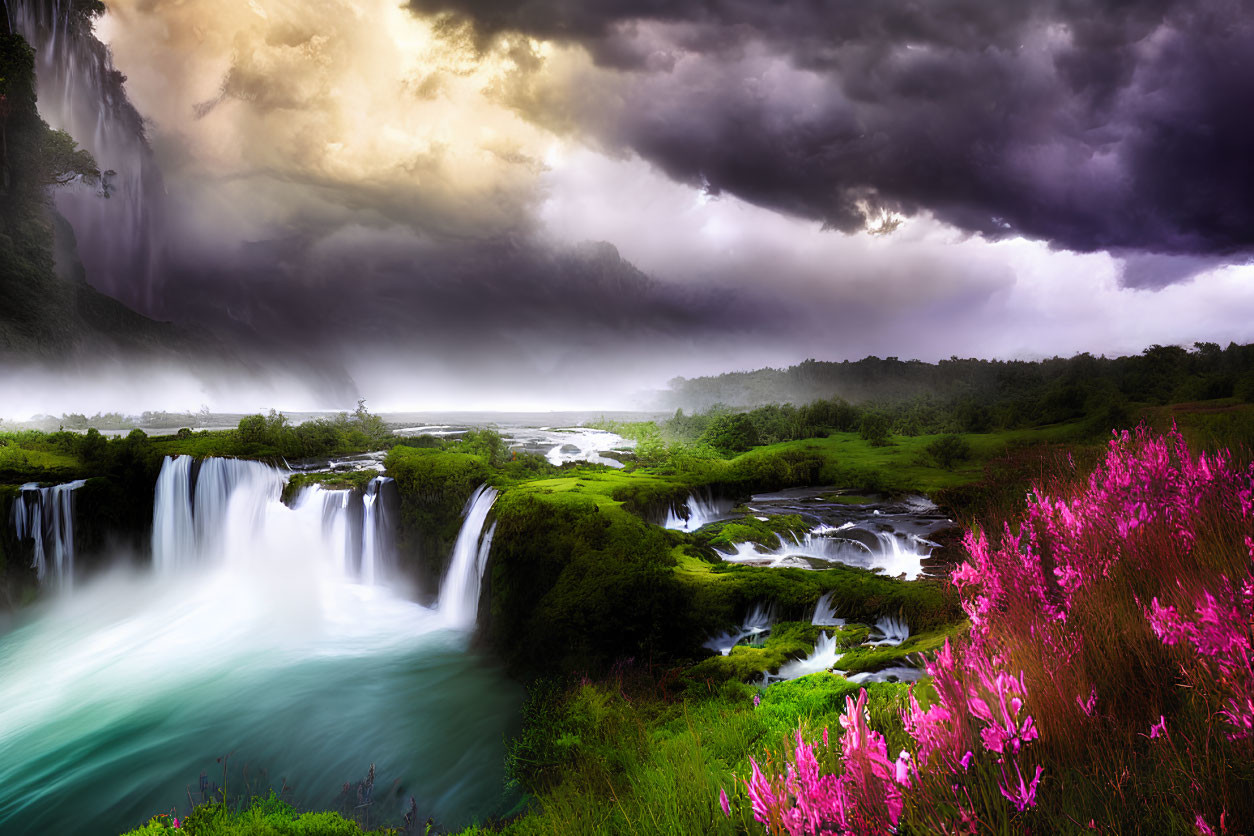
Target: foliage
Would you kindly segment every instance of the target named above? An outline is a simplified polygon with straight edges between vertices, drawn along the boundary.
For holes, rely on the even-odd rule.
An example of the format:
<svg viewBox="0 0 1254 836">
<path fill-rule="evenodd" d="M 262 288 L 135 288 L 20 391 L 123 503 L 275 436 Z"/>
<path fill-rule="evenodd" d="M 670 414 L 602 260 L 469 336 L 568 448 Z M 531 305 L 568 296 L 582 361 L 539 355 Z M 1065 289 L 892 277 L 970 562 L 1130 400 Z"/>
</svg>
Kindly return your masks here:
<svg viewBox="0 0 1254 836">
<path fill-rule="evenodd" d="M 952 470 L 955 464 L 970 459 L 972 452 L 971 447 L 961 436 L 950 434 L 936 439 L 929 444 L 926 449 L 939 466 L 947 470 Z"/>
<path fill-rule="evenodd" d="M 877 412 L 868 412 L 863 415 L 859 428 L 860 437 L 875 446 L 884 446 L 888 444 L 890 439 L 890 420 L 887 415 Z"/>
<path fill-rule="evenodd" d="M 128 832 L 124 836 L 265 836 L 351 836 L 397 834 L 397 830 L 390 828 L 368 830 L 334 812 L 314 812 L 300 813 L 272 792 L 268 797 L 257 797 L 241 809 L 237 810 L 222 802 L 199 805 L 186 817 L 164 814 L 155 816 L 142 826 Z"/>
<path fill-rule="evenodd" d="M 482 456 L 439 449 L 396 446 L 391 449 L 384 461 L 387 474 L 394 479 L 401 499 L 401 517 L 398 547 L 405 553 L 418 557 L 424 586 L 431 590 L 437 589 L 459 529 L 464 506 L 476 488 L 490 479 L 491 471 Z"/>
<path fill-rule="evenodd" d="M 744 786 L 756 819 L 773 832 L 817 833 L 821 830 L 881 831 L 889 827 L 932 832 L 1070 829 L 1088 820 L 1093 828 L 1213 833 L 1211 822 L 1248 821 L 1251 814 L 1249 748 L 1254 739 L 1254 579 L 1249 572 L 1254 555 L 1254 470 L 1242 471 L 1224 454 L 1192 456 L 1178 433 L 1156 436 L 1144 429 L 1115 437 L 1103 462 L 1080 484 L 1042 486 L 1030 497 L 1025 518 L 1017 527 L 1004 526 L 996 542 L 980 529 L 966 538 L 971 560 L 953 575 L 973 627 L 969 638 L 943 650 L 929 666 L 937 700 L 927 707 L 912 698 L 902 717 L 909 740 L 893 762 L 882 738 L 865 726 L 861 702 L 848 701 L 840 752 L 808 744 L 799 733 L 787 769 L 753 765 Z"/>
<path fill-rule="evenodd" d="M 698 443 L 708 446 L 724 455 L 729 455 L 747 450 L 758 443 L 758 435 L 753 423 L 748 417 L 742 414 L 722 414 L 711 420 L 699 438 Z"/>
</svg>

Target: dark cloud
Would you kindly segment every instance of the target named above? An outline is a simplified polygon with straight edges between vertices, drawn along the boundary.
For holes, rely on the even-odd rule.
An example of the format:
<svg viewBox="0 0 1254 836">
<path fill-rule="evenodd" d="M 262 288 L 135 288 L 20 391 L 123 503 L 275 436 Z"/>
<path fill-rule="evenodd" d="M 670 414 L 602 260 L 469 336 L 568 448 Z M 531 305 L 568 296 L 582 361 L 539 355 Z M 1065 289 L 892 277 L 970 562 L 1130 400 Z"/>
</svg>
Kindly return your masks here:
<svg viewBox="0 0 1254 836">
<path fill-rule="evenodd" d="M 759 0 L 623 0 L 591 4 L 576 0 L 411 0 L 414 10 L 470 23 L 483 43 L 511 30 L 585 46 L 597 65 L 562 88 L 537 91 L 533 82 L 512 91 L 514 103 L 538 121 L 593 136 L 605 146 L 635 150 L 677 179 L 852 232 L 888 211 L 911 214 L 926 210 L 945 222 L 992 239 L 1021 235 L 1076 252 L 1125 251 L 1231 258 L 1254 250 L 1254 46 L 1254 5 L 1248 0 L 1057 0 L 1037 3 L 972 0 L 845 2 L 763 2 Z"/>
</svg>

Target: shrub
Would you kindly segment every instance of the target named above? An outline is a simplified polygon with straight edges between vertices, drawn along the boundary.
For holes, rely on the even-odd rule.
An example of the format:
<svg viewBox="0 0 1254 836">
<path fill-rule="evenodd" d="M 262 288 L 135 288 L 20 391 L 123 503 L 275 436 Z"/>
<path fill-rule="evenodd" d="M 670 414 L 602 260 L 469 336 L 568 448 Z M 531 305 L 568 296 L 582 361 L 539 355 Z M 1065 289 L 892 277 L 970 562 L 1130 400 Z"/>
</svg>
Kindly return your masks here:
<svg viewBox="0 0 1254 836">
<path fill-rule="evenodd" d="M 955 464 L 969 459 L 972 452 L 970 445 L 959 435 L 950 434 L 940 437 L 928 444 L 927 449 L 928 454 L 936 461 L 937 465 L 947 470 L 952 470 Z"/>
<path fill-rule="evenodd" d="M 886 415 L 879 412 L 867 412 L 862 418 L 859 428 L 860 437 L 875 446 L 887 446 L 890 442 L 891 419 Z"/>
</svg>

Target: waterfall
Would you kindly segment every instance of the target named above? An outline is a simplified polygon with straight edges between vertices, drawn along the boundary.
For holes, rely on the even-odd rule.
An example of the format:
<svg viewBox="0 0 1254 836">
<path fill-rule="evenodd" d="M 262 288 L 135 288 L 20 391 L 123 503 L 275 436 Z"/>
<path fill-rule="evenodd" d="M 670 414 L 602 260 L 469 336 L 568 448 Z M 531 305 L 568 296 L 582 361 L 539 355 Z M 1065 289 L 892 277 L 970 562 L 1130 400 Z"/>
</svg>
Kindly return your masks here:
<svg viewBox="0 0 1254 836">
<path fill-rule="evenodd" d="M 722 632 L 708 640 L 702 645 L 724 656 L 729 655 L 732 649 L 741 641 L 747 638 L 755 638 L 770 631 L 772 626 L 776 619 L 774 607 L 763 603 L 758 603 L 750 610 L 741 626 L 737 630 L 730 632 Z"/>
<path fill-rule="evenodd" d="M 68 589 L 72 586 L 75 554 L 74 535 L 74 492 L 85 484 L 84 479 L 41 489 L 35 482 L 23 485 L 12 507 L 12 518 L 17 540 L 22 541 L 28 539 L 33 543 L 34 555 L 32 564 L 40 584 L 45 584 L 50 570 L 53 583 L 60 589 Z M 51 554 L 51 567 L 47 564 Z"/>
<path fill-rule="evenodd" d="M 365 585 L 376 585 L 392 565 L 392 522 L 386 510 L 384 491 L 394 480 L 381 476 L 371 479 L 363 493 L 348 489 L 331 491 L 315 484 L 304 488 L 293 503 L 294 510 L 317 516 L 321 521 L 322 534 L 332 556 L 332 563 L 340 573 L 360 580 Z"/>
<path fill-rule="evenodd" d="M 725 500 L 703 499 L 691 493 L 682 509 L 670 508 L 663 528 L 691 533 L 710 523 L 726 518 L 732 506 L 731 502 Z"/>
<path fill-rule="evenodd" d="M 811 624 L 819 626 L 832 626 L 843 627 L 846 623 L 845 619 L 836 616 L 835 608 L 832 602 L 833 592 L 829 591 L 820 597 L 816 605 Z"/>
<path fill-rule="evenodd" d="M 792 660 L 782 665 L 777 674 L 764 674 L 764 683 L 794 679 L 810 674 L 828 670 L 836 664 L 842 655 L 835 635 L 824 632 L 819 637 L 811 654 L 803 659 Z"/>
<path fill-rule="evenodd" d="M 497 490 L 482 484 L 469 499 L 463 511 L 464 520 L 454 547 L 449 567 L 441 587 L 438 606 L 442 614 L 451 625 L 463 628 L 473 626 L 476 619 L 481 579 L 485 568 L 495 529 L 495 524 L 484 533 L 484 528 L 489 513 L 498 495 Z"/>
<path fill-rule="evenodd" d="M 220 565 L 243 559 L 245 555 L 263 556 L 252 541 L 293 526 L 301 527 L 299 539 L 316 538 L 310 554 L 335 575 L 370 585 L 376 584 L 391 564 L 392 522 L 387 513 L 383 494 L 393 480 L 382 476 L 371 479 L 363 495 L 353 490 L 329 490 L 319 485 L 305 486 L 289 508 L 280 501 L 289 473 L 256 461 L 208 457 L 197 465 L 190 456 L 167 457 L 157 481 L 153 525 L 153 562 L 158 571 L 180 570 L 196 564 Z"/>
<path fill-rule="evenodd" d="M 904 619 L 891 616 L 878 618 L 874 632 L 880 636 L 877 640 L 865 642 L 869 646 L 898 646 L 909 638 L 910 630 Z"/>
<path fill-rule="evenodd" d="M 382 491 L 384 486 L 394 481 L 388 477 L 379 476 L 372 479 L 369 483 L 363 499 L 364 510 L 362 528 L 361 576 L 364 583 L 374 584 L 377 573 L 387 564 L 388 538 L 390 530 L 385 504 L 382 500 Z"/>
<path fill-rule="evenodd" d="M 120 74 L 114 69 L 109 50 L 92 35 L 90 17 L 77 10 L 75 0 L 5 0 L 11 28 L 26 39 L 36 51 L 36 81 L 40 115 L 54 128 L 65 130 L 94 156 L 107 184 L 109 199 L 84 186 L 56 190 L 56 207 L 72 226 L 89 283 L 142 313 L 157 313 L 154 292 L 164 258 L 162 228 L 164 185 L 144 134 L 142 119 L 126 98 Z"/>
<path fill-rule="evenodd" d="M 907 580 L 914 580 L 923 573 L 922 560 L 930 555 L 932 543 L 914 535 L 899 535 L 889 531 L 873 532 L 878 548 L 873 549 L 862 541 L 838 535 L 847 527 L 835 528 L 822 526 L 799 537 L 793 536 L 790 541 L 782 537 L 778 548 L 767 549 L 754 542 L 735 543 L 733 551 L 719 554 L 724 561 L 763 564 L 773 568 L 786 567 L 811 568 L 810 559 L 881 571 L 890 576 L 904 575 Z"/>
</svg>

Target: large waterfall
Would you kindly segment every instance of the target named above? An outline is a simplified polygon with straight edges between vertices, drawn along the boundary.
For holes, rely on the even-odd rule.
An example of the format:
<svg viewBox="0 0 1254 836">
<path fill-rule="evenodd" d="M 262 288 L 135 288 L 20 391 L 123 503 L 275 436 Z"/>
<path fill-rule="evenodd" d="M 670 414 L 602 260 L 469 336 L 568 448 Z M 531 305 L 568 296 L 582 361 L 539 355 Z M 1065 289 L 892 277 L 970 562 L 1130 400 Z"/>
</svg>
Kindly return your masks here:
<svg viewBox="0 0 1254 836">
<path fill-rule="evenodd" d="M 74 535 L 74 492 L 85 484 L 82 479 L 43 489 L 34 483 L 23 485 L 12 506 L 12 520 L 17 541 L 32 541 L 34 557 L 32 563 L 41 586 L 50 580 L 57 588 L 66 589 L 72 586 L 75 554 Z"/>
<path fill-rule="evenodd" d="M 5 7 L 12 30 L 23 36 L 36 50 L 37 91 L 40 115 L 54 128 L 63 129 L 94 156 L 105 177 L 109 199 L 85 186 L 57 190 L 56 207 L 71 222 L 89 283 L 138 311 L 156 313 L 154 290 L 163 262 L 162 226 L 164 186 L 145 137 L 142 119 L 126 98 L 121 75 L 114 68 L 107 48 L 92 36 L 90 19 L 75 0 L 5 0 Z"/>
<path fill-rule="evenodd" d="M 397 593 L 391 584 L 390 481 L 378 476 L 361 491 L 336 491 L 310 485 L 288 506 L 281 500 L 287 472 L 254 461 L 166 459 L 156 491 L 153 570 L 106 573 L 32 609 L 27 623 L 0 638 L 0 834 L 118 833 L 156 813 L 183 812 L 202 772 L 219 782 L 222 756 L 230 755 L 228 787 L 245 788 L 239 770 L 248 767 L 253 792 L 287 783 L 287 797 L 305 808 L 337 808 L 339 790 L 374 763 L 381 780 L 406 788 L 376 802 L 371 822 L 396 815 L 413 793 L 421 811 L 453 829 L 501 812 L 504 748 L 521 696 L 504 674 L 469 648 L 469 631 L 492 532 L 484 530 L 495 492 L 484 487 L 472 499 L 438 606 L 428 608 Z"/>
<path fill-rule="evenodd" d="M 316 484 L 305 487 L 289 507 L 281 501 L 288 474 L 268 465 L 246 460 L 210 458 L 197 463 L 189 456 L 168 458 L 157 482 L 153 527 L 153 561 L 159 571 L 174 571 L 201 563 L 222 564 L 248 553 L 247 542 L 263 542 L 273 536 L 286 537 L 294 528 L 313 542 L 304 557 L 308 563 L 369 585 L 381 579 L 391 565 L 392 523 L 382 498 L 393 480 L 381 476 L 371 479 L 363 494 L 352 490 L 330 490 Z"/>
</svg>

